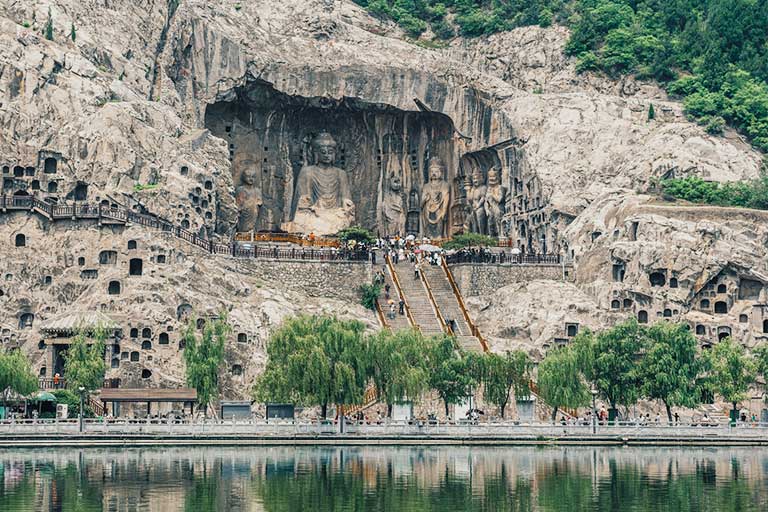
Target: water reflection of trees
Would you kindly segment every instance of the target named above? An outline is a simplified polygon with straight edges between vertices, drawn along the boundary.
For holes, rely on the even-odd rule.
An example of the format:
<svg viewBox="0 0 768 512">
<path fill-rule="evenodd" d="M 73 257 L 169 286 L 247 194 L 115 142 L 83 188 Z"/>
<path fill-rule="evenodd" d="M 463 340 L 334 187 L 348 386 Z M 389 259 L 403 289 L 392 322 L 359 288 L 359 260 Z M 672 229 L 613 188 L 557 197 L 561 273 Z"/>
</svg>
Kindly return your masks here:
<svg viewBox="0 0 768 512">
<path fill-rule="evenodd" d="M 398 448 L 391 447 L 309 448 L 276 447 L 247 449 L 92 450 L 0 451 L 0 511 L 31 510 L 161 510 L 165 512 L 184 510 L 346 511 L 350 510 L 381 511 L 565 511 L 596 510 L 663 511 L 768 510 L 768 452 L 752 448 L 708 450 L 704 449 L 536 448 L 470 448 L 466 447 Z"/>
</svg>

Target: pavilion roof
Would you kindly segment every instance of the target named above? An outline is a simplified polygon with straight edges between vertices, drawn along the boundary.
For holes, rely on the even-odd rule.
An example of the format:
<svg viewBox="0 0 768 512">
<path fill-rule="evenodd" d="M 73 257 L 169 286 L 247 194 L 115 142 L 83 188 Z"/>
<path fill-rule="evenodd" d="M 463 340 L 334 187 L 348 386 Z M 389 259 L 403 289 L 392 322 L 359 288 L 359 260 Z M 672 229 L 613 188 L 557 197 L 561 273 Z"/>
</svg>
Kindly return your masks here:
<svg viewBox="0 0 768 512">
<path fill-rule="evenodd" d="M 109 331 L 120 330 L 120 325 L 114 318 L 99 311 L 82 311 L 78 312 L 72 312 L 55 317 L 42 323 L 40 330 L 48 334 L 73 334 L 81 331 L 92 332 L 97 328 L 101 327 Z"/>
</svg>

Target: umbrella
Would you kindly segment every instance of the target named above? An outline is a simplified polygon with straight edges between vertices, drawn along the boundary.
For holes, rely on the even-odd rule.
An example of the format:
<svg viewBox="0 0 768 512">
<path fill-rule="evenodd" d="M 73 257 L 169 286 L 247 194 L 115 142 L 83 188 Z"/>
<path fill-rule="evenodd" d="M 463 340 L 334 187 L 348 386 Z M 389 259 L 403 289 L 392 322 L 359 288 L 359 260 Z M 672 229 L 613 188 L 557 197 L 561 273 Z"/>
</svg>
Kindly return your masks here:
<svg viewBox="0 0 768 512">
<path fill-rule="evenodd" d="M 32 401 L 43 402 L 56 402 L 57 398 L 52 394 L 48 392 L 42 391 L 38 393 L 37 393 L 34 398 L 33 397 Z"/>
<path fill-rule="evenodd" d="M 441 248 L 431 244 L 423 244 L 419 246 L 419 250 L 430 252 L 437 252 L 441 251 Z"/>
<path fill-rule="evenodd" d="M 406 238 L 407 241 L 411 241 L 415 240 L 415 236 L 411 234 L 412 235 L 408 235 Z"/>
</svg>

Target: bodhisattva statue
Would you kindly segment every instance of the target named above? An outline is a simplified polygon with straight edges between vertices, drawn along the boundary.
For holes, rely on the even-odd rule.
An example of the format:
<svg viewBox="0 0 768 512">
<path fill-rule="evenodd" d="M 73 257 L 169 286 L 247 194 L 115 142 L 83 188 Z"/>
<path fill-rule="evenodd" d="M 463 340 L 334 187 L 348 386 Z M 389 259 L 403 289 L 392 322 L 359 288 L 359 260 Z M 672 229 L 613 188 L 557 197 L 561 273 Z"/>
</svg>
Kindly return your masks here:
<svg viewBox="0 0 768 512">
<path fill-rule="evenodd" d="M 505 202 L 506 190 L 501 184 L 501 179 L 500 170 L 494 167 L 488 171 L 488 182 L 486 194 L 485 209 L 489 235 L 498 237 L 506 235 L 503 229 L 502 220 L 506 210 Z"/>
<path fill-rule="evenodd" d="M 472 185 L 468 193 L 468 206 L 470 211 L 469 220 L 470 231 L 485 234 L 487 233 L 486 198 L 487 188 L 484 182 L 484 177 L 481 169 L 476 168 L 471 176 L 471 181 Z"/>
<path fill-rule="evenodd" d="M 429 164 L 429 181 L 423 186 L 421 202 L 421 217 L 422 231 L 424 235 L 430 238 L 441 238 L 446 236 L 447 213 L 450 201 L 450 186 L 445 177 L 445 166 L 439 158 L 432 158 Z"/>
<path fill-rule="evenodd" d="M 393 169 L 389 174 L 388 183 L 382 199 L 382 222 L 383 233 L 390 235 L 401 233 L 405 226 L 406 218 L 406 211 L 402 186 L 402 175 L 399 169 Z"/>
<path fill-rule="evenodd" d="M 254 167 L 249 166 L 242 172 L 241 177 L 242 184 L 237 187 L 235 196 L 239 211 L 239 218 L 237 228 L 238 232 L 247 232 L 256 231 L 258 227 L 260 209 L 263 204 L 263 200 L 261 190 L 256 184 L 258 171 Z"/>
<path fill-rule="evenodd" d="M 324 234 L 334 234 L 352 224 L 355 217 L 355 206 L 352 200 L 348 178 L 344 170 L 335 166 L 337 144 L 329 133 L 321 133 L 312 140 L 312 148 L 316 164 L 303 166 L 295 183 L 294 206 L 294 214 L 291 222 L 284 225 L 283 229 L 293 232 Z"/>
</svg>

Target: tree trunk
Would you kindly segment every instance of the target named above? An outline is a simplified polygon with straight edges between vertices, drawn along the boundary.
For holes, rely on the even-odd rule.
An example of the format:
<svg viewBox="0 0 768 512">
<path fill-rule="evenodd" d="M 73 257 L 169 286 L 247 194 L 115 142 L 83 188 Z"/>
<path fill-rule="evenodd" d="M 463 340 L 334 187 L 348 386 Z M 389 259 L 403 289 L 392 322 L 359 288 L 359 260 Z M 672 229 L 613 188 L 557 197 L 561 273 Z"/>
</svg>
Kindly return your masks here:
<svg viewBox="0 0 768 512">
<path fill-rule="evenodd" d="M 449 402 L 446 400 L 444 400 L 445 407 L 445 411 L 446 417 L 449 417 Z"/>
<path fill-rule="evenodd" d="M 501 418 L 504 419 L 505 417 L 505 410 L 507 403 L 506 401 L 501 404 L 500 403 L 500 408 Z"/>
<path fill-rule="evenodd" d="M 732 424 L 735 424 L 738 420 L 739 417 L 737 407 L 737 402 L 732 402 L 733 408 L 733 418 L 731 421 Z"/>
<path fill-rule="evenodd" d="M 669 405 L 666 400 L 663 400 L 664 406 L 665 406 L 668 419 L 669 423 L 672 424 L 672 416 L 671 409 Z"/>
<path fill-rule="evenodd" d="M 391 418 L 392 417 L 393 405 L 394 404 L 388 403 L 387 406 L 387 418 Z"/>
<path fill-rule="evenodd" d="M 321 414 L 323 419 L 327 419 L 327 403 L 323 403 L 322 405 L 321 403 Z"/>
<path fill-rule="evenodd" d="M 559 408 L 558 406 L 554 406 L 553 408 L 552 419 L 553 424 L 556 423 L 556 419 L 558 410 Z"/>
</svg>

